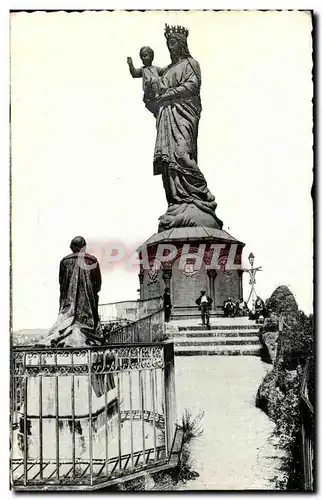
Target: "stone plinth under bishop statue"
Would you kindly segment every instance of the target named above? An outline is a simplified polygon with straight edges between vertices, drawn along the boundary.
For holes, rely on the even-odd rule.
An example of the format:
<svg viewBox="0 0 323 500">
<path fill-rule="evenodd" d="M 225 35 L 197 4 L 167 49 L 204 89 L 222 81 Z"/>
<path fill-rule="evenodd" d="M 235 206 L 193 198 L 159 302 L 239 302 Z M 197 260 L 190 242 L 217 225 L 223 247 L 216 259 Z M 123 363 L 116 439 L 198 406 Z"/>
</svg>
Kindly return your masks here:
<svg viewBox="0 0 323 500">
<path fill-rule="evenodd" d="M 153 66 L 154 51 L 149 47 L 142 47 L 140 51 L 143 66 L 137 69 L 133 66 L 132 59 L 128 58 L 129 71 L 134 78 L 142 78 L 143 88 L 143 100 L 146 107 L 155 117 L 157 133 L 153 161 L 153 175 L 160 175 L 162 180 L 167 202 L 167 210 L 159 219 L 158 232 L 145 242 L 150 260 L 155 252 L 157 243 L 175 243 L 177 250 L 181 253 L 184 245 L 191 244 L 193 249 L 205 244 L 210 251 L 210 246 L 225 244 L 219 259 L 224 262 L 230 244 L 237 245 L 238 251 L 236 261 L 240 259 L 243 244 L 222 230 L 223 222 L 215 215 L 217 204 L 198 165 L 197 147 L 198 129 L 201 112 L 200 90 L 201 86 L 201 72 L 199 63 L 191 56 L 187 45 L 188 30 L 182 26 L 165 26 L 165 35 L 171 61 L 166 67 Z M 156 266 L 149 270 L 141 267 L 140 278 L 141 299 L 163 294 L 164 283 L 169 283 L 175 307 L 193 307 L 201 289 L 208 289 L 215 299 L 214 308 L 219 307 L 219 302 L 230 297 L 236 301 L 242 297 L 241 277 L 237 271 L 223 270 L 225 278 L 221 278 L 221 266 L 213 269 L 206 267 L 197 272 L 185 274 L 175 271 L 178 254 L 171 266 L 163 269 L 164 280 L 155 280 Z M 172 272 L 171 280 L 165 277 Z"/>
</svg>

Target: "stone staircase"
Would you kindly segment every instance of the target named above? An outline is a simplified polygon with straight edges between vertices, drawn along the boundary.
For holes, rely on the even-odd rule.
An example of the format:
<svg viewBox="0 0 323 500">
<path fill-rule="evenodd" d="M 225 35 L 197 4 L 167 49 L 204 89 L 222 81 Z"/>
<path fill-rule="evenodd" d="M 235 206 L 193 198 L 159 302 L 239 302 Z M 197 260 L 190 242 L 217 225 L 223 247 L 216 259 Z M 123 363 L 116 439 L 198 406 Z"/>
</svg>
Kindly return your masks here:
<svg viewBox="0 0 323 500">
<path fill-rule="evenodd" d="M 211 326 L 210 331 L 203 326 L 200 319 L 190 318 L 192 319 L 174 320 L 166 325 L 166 330 L 168 337 L 174 341 L 175 355 L 180 356 L 211 355 L 248 355 L 259 356 L 261 347 L 259 339 L 259 325 L 254 321 L 249 320 L 246 318 L 211 318 L 210 323 Z"/>
<path fill-rule="evenodd" d="M 172 310 L 171 319 L 176 321 L 177 320 L 194 319 L 198 320 L 201 316 L 201 314 L 196 306 L 196 305 L 192 306 L 180 307 L 175 306 Z M 210 311 L 210 317 L 223 317 L 223 315 L 222 306 L 217 306 L 215 310 Z"/>
</svg>

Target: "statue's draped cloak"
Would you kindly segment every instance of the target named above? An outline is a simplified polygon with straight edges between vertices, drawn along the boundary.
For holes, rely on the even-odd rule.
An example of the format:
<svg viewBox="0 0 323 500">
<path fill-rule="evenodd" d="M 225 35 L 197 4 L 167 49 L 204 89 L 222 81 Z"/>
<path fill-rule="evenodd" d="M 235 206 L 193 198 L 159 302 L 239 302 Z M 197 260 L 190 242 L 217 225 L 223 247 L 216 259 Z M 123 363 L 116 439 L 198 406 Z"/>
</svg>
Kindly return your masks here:
<svg viewBox="0 0 323 500">
<path fill-rule="evenodd" d="M 217 219 L 215 215 L 216 202 L 214 197 L 209 190 L 205 179 L 197 164 L 197 147 L 198 127 L 201 110 L 200 92 L 201 78 L 200 65 L 193 58 L 189 57 L 167 67 L 162 76 L 162 83 L 171 95 L 171 101 L 161 105 L 156 116 L 157 135 L 154 156 L 154 175 L 162 175 L 170 214 L 172 210 L 179 213 L 175 206 L 184 208 L 188 204 L 193 204 L 199 209 Z"/>
<path fill-rule="evenodd" d="M 99 266 L 96 257 L 81 252 L 69 255 L 62 259 L 60 263 L 59 277 L 60 291 L 60 305 L 58 317 L 54 325 L 43 340 L 41 342 L 42 344 L 53 345 L 59 343 L 60 346 L 67 346 L 82 347 L 86 345 L 100 344 L 101 330 L 98 314 L 98 293 L 101 287 L 101 275 Z"/>
<path fill-rule="evenodd" d="M 71 347 L 100 346 L 103 342 L 103 338 L 98 313 L 98 293 L 101 288 L 101 273 L 97 259 L 93 256 L 82 252 L 74 253 L 64 257 L 60 263 L 59 275 L 60 293 L 60 305 L 58 317 L 54 325 L 40 343 L 45 346 L 62 347 Z M 105 381 L 105 376 L 100 374 L 92 374 L 91 383 L 96 397 L 101 397 L 105 392 L 115 388 L 113 374 L 108 374 Z M 92 358 L 93 362 L 102 366 L 103 360 L 102 354 L 93 353 Z"/>
</svg>

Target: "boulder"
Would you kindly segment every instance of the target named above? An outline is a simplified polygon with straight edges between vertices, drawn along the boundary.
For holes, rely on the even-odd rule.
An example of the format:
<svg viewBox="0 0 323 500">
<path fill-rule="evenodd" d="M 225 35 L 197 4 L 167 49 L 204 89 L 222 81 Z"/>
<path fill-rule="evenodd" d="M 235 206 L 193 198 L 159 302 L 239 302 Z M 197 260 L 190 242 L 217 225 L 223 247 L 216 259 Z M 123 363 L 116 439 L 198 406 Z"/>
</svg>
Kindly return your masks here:
<svg viewBox="0 0 323 500">
<path fill-rule="evenodd" d="M 262 345 L 265 352 L 264 357 L 266 361 L 272 364 L 275 362 L 277 355 L 279 332 L 278 330 L 274 332 L 264 332 L 260 334 L 260 340 Z"/>
<path fill-rule="evenodd" d="M 279 320 L 277 315 L 270 310 L 270 316 L 265 319 L 260 331 L 260 341 L 263 347 L 262 352 L 262 357 L 263 361 L 273 364 L 276 358 L 277 354 L 279 333 Z"/>
</svg>

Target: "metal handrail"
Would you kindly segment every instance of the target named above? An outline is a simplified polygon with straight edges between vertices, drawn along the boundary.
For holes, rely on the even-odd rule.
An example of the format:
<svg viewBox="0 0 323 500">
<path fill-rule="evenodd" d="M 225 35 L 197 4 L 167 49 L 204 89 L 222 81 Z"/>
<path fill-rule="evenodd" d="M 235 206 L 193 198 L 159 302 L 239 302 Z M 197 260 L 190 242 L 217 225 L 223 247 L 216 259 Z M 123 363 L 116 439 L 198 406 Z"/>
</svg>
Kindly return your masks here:
<svg viewBox="0 0 323 500">
<path fill-rule="evenodd" d="M 117 304 L 130 303 L 135 303 L 142 302 L 151 301 L 162 298 L 162 296 L 158 296 L 154 297 L 146 299 L 137 299 L 120 301 L 105 303 L 100 303 L 99 306 L 113 305 Z"/>
<path fill-rule="evenodd" d="M 110 338 L 112 343 L 116 343 L 125 344 L 137 342 L 138 343 L 161 342 L 165 337 L 165 328 L 163 307 L 159 309 L 127 325 L 125 325 L 118 327 L 109 333 L 106 338 L 106 342 L 110 345 Z"/>
<path fill-rule="evenodd" d="M 128 301 L 104 304 L 99 304 L 99 314 L 102 324 L 103 324 L 120 319 L 127 320 L 130 322 L 134 322 L 158 310 L 163 307 L 162 301 L 162 297 L 156 297 L 145 300 Z"/>
<path fill-rule="evenodd" d="M 129 325 L 120 326 L 119 328 L 115 329 L 113 333 L 117 333 L 120 330 L 122 330 L 128 326 L 132 326 L 150 318 L 162 312 L 163 310 L 163 308 L 161 308 L 143 317 L 129 323 Z"/>
<path fill-rule="evenodd" d="M 302 399 L 306 405 L 311 414 L 314 415 L 314 408 L 308 397 L 307 392 L 307 388 L 309 376 L 309 373 L 310 365 L 313 361 L 311 357 L 309 357 L 306 362 L 300 389 L 300 395 Z"/>
<path fill-rule="evenodd" d="M 70 352 L 77 353 L 101 351 L 106 348 L 107 349 L 122 349 L 121 343 L 111 343 L 111 344 L 100 346 L 95 346 L 73 347 L 62 347 L 28 346 L 21 346 L 19 345 L 11 347 L 14 352 L 24 352 L 37 353 L 42 352 L 47 355 L 50 352 Z M 127 349 L 143 347 L 142 345 L 138 346 L 138 343 L 127 343 L 126 347 Z M 156 347 L 156 343 L 152 342 L 145 342 L 145 347 Z"/>
<path fill-rule="evenodd" d="M 133 322 L 133 320 L 121 317 L 114 317 L 114 318 L 107 320 L 101 320 L 101 324 L 117 323 L 126 322 Z"/>
<path fill-rule="evenodd" d="M 313 358 L 309 357 L 306 362 L 300 389 L 300 421 L 301 443 L 302 482 L 305 491 L 313 491 L 314 489 L 314 442 L 314 427 L 315 423 L 314 416 L 314 408 L 308 397 L 308 390 L 309 372 L 312 361 L 313 363 Z"/>
</svg>

